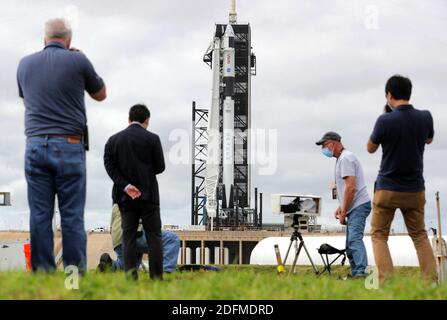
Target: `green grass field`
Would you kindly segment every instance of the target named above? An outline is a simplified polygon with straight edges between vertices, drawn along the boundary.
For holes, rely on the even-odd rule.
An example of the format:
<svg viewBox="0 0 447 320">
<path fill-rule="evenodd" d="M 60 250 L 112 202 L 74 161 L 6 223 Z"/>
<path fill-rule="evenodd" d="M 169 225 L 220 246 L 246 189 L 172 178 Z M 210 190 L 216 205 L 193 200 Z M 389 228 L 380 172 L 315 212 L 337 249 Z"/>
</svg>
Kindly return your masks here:
<svg viewBox="0 0 447 320">
<path fill-rule="evenodd" d="M 251 299 L 273 300 L 278 299 L 340 299 L 344 300 L 359 299 L 447 299 L 447 285 L 434 286 L 421 280 L 419 276 L 419 268 L 398 268 L 395 276 L 377 290 L 365 289 L 364 280 L 340 280 L 349 270 L 345 267 L 336 267 L 332 275 L 315 276 L 308 267 L 298 267 L 298 273 L 290 276 L 277 275 L 274 267 L 232 266 L 227 266 L 220 272 L 178 272 L 166 275 L 164 282 L 154 282 L 149 280 L 147 275 L 142 273 L 137 283 L 125 279 L 124 273 L 111 273 L 101 274 L 94 271 L 79 279 L 79 290 L 66 290 L 65 285 L 65 274 L 61 272 L 53 274 L 31 274 L 24 272 L 8 272 L 0 273 L 0 299 L 181 299 L 236 299 L 240 300 Z"/>
</svg>

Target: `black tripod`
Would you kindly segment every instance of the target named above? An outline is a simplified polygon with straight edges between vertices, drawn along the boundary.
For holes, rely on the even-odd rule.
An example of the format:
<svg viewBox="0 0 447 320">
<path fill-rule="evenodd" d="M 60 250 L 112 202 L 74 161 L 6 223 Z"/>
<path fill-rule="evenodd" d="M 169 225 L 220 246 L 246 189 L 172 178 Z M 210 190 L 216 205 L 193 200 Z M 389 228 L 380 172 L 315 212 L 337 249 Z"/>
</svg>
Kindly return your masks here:
<svg viewBox="0 0 447 320">
<path fill-rule="evenodd" d="M 289 275 L 295 272 L 296 264 L 298 260 L 298 258 L 302 248 L 304 248 L 305 251 L 313 268 L 316 275 L 319 273 L 311 258 L 311 257 L 305 245 L 304 241 L 300 232 L 298 231 L 299 227 L 298 223 L 296 223 L 294 218 L 294 224 L 293 222 L 292 226 L 294 229 L 290 239 L 290 243 L 283 264 L 286 265 L 286 262 L 292 246 L 295 241 L 295 245 L 296 251 L 295 256 Z M 299 241 L 299 246 L 298 243 L 298 239 Z"/>
</svg>

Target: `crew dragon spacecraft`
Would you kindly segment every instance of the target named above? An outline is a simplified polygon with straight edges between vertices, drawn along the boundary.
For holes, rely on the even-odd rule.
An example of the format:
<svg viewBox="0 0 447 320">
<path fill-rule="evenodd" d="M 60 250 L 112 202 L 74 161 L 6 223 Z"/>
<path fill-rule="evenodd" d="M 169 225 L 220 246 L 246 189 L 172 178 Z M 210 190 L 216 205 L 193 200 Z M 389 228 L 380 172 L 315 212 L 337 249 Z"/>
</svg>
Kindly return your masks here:
<svg viewBox="0 0 447 320">
<path fill-rule="evenodd" d="M 237 16 L 235 6 L 235 0 L 231 0 L 229 18 L 229 22 L 225 24 L 217 23 L 211 44 L 205 54 L 203 59 L 212 69 L 211 104 L 208 109 L 197 109 L 193 101 L 193 140 L 192 199 L 192 224 L 205 224 L 209 229 L 231 227 L 258 227 L 262 221 L 258 213 L 257 189 L 255 189 L 255 209 L 250 208 L 251 181 L 250 176 L 250 137 L 249 130 L 251 126 L 251 76 L 256 75 L 256 58 L 251 49 L 251 31 L 249 23 L 237 23 Z M 207 119 L 205 134 L 205 124 L 199 124 L 198 119 Z M 199 139 L 205 135 L 207 139 L 202 143 L 198 143 Z"/>
</svg>

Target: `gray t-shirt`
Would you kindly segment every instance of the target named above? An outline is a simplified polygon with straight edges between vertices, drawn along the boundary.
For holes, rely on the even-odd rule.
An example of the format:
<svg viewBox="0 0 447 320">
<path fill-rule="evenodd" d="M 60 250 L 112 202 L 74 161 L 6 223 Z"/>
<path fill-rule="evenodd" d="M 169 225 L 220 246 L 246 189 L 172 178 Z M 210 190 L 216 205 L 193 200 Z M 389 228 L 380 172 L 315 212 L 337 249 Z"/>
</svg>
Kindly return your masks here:
<svg viewBox="0 0 447 320">
<path fill-rule="evenodd" d="M 337 160 L 335 168 L 335 176 L 337 188 L 338 197 L 341 208 L 343 206 L 345 187 L 345 182 L 344 178 L 351 176 L 356 176 L 356 192 L 353 200 L 350 206 L 347 210 L 348 213 L 357 207 L 370 201 L 370 197 L 369 197 L 364 179 L 363 169 L 360 163 L 356 157 L 351 151 L 343 150 L 340 156 Z"/>
</svg>

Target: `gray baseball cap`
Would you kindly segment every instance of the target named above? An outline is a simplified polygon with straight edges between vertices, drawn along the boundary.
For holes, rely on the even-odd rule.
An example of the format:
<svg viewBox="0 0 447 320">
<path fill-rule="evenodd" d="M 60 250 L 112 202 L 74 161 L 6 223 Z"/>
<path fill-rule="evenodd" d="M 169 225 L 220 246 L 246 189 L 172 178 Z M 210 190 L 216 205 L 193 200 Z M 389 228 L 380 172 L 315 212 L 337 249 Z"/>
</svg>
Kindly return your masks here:
<svg viewBox="0 0 447 320">
<path fill-rule="evenodd" d="M 339 142 L 341 141 L 341 137 L 338 133 L 330 131 L 326 133 L 325 133 L 322 138 L 318 141 L 317 140 L 316 145 L 321 145 L 327 141 L 330 140 L 339 141 Z"/>
</svg>

